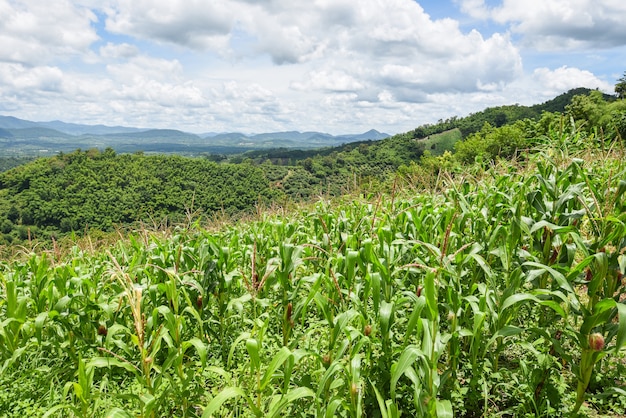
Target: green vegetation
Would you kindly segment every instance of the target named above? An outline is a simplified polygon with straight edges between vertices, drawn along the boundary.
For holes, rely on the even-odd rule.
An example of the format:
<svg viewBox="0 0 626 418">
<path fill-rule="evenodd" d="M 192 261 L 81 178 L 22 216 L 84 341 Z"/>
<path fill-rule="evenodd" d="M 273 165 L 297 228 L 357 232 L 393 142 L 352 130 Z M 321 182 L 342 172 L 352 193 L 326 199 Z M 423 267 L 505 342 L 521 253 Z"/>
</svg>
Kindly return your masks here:
<svg viewBox="0 0 626 418">
<path fill-rule="evenodd" d="M 28 162 L 33 160 L 33 157 L 0 157 L 0 173 L 27 163 Z"/>
<path fill-rule="evenodd" d="M 373 195 L 369 201 L 321 202 L 298 213 L 283 216 L 263 215 L 259 220 L 210 232 L 193 225 L 188 229 L 175 229 L 168 235 L 146 232 L 134 234 L 103 252 L 90 253 L 75 246 L 68 255 L 34 254 L 1 265 L 3 327 L 0 333 L 3 390 L 0 407 L 7 415 L 86 416 L 272 416 L 402 416 L 563 415 L 587 405 L 604 413 L 623 410 L 626 400 L 623 383 L 626 318 L 624 274 L 626 269 L 626 166 L 623 151 L 603 151 L 593 139 L 553 132 L 552 144 L 569 146 L 544 148 L 527 162 L 535 168 L 527 171 L 508 163 L 475 174 L 476 180 L 451 180 L 439 185 L 439 193 Z"/>
<path fill-rule="evenodd" d="M 58 228 L 67 216 L 93 212 L 95 221 L 105 212 L 90 206 L 89 191 L 105 202 L 113 224 L 118 212 L 135 221 L 144 208 L 123 209 L 140 202 L 155 216 L 180 213 L 187 224 L 153 231 L 141 228 L 98 250 L 88 241 L 46 251 L 26 249 L 0 266 L 0 409 L 6 416 L 81 417 L 227 417 L 330 416 L 349 417 L 614 416 L 626 409 L 626 279 L 626 150 L 621 139 L 622 101 L 606 101 L 595 92 L 572 101 L 564 114 L 544 112 L 543 117 L 496 126 L 488 123 L 440 155 L 423 152 L 424 143 L 405 135 L 299 160 L 296 167 L 249 159 L 238 164 L 174 157 L 151 157 L 90 151 L 37 160 L 0 175 L 4 219 L 19 229 L 29 215 L 45 228 Z M 287 190 L 333 186 L 316 183 L 320 175 L 339 180 L 347 171 L 361 176 L 345 195 L 324 194 L 314 203 L 259 212 L 250 221 L 209 226 L 191 214 L 196 209 L 221 211 L 225 201 L 236 211 L 289 197 Z M 46 192 L 69 200 L 43 200 Z M 220 199 L 204 192 L 211 189 Z"/>
<path fill-rule="evenodd" d="M 531 106 L 511 105 L 488 108 L 483 111 L 472 114 L 466 117 L 460 118 L 456 116 L 445 120 L 440 120 L 437 124 L 420 126 L 413 131 L 407 133 L 408 137 L 419 139 L 454 129 L 458 129 L 462 132 L 462 137 L 465 138 L 474 133 L 480 132 L 485 124 L 495 127 L 500 127 L 504 125 L 527 119 L 535 121 L 539 120 L 545 112 L 554 113 L 562 113 L 566 111 L 566 108 L 576 96 L 586 96 L 593 91 L 585 88 L 573 89 L 553 99 L 541 104 Z M 605 101 L 613 101 L 614 97 L 597 92 L 598 95 Z"/>
<path fill-rule="evenodd" d="M 41 159 L 0 174 L 0 224 L 2 235 L 0 241 L 9 244 L 37 239 L 43 241 L 74 231 L 111 231 L 115 226 L 130 225 L 140 222 L 160 222 L 164 219 L 175 223 L 186 219 L 188 214 L 197 212 L 209 216 L 219 213 L 233 215 L 254 210 L 256 206 L 288 200 L 299 200 L 322 194 L 338 195 L 367 183 L 378 183 L 394 172 L 400 165 L 419 158 L 423 147 L 417 142 L 400 136 L 383 141 L 360 145 L 349 151 L 347 144 L 342 152 L 315 156 L 302 161 L 299 166 L 282 166 L 270 164 L 263 158 L 257 160 L 243 159 L 237 164 L 224 162 L 219 164 L 206 159 L 175 156 L 147 156 L 139 154 L 116 154 L 112 149 L 80 151 Z"/>
<path fill-rule="evenodd" d="M 420 141 L 423 145 L 426 151 L 431 155 L 443 155 L 447 151 L 452 152 L 456 143 L 462 139 L 461 131 L 455 128 L 455 129 L 432 135 Z"/>
<path fill-rule="evenodd" d="M 263 171 L 250 165 L 217 164 L 206 160 L 171 156 L 116 155 L 110 148 L 102 152 L 92 150 L 39 159 L 34 162 L 0 174 L 1 215 L 0 222 L 6 240 L 32 238 L 90 228 L 106 231 L 117 225 L 130 224 L 139 220 L 159 222 L 166 218 L 171 222 L 180 222 L 187 214 L 199 210 L 209 214 L 218 211 L 232 212 L 252 208 L 255 204 L 274 199 L 275 193 Z"/>
<path fill-rule="evenodd" d="M 622 99 L 626 98 L 626 71 L 623 76 L 618 79 L 615 88 L 615 93 L 617 94 L 618 98 Z"/>
</svg>

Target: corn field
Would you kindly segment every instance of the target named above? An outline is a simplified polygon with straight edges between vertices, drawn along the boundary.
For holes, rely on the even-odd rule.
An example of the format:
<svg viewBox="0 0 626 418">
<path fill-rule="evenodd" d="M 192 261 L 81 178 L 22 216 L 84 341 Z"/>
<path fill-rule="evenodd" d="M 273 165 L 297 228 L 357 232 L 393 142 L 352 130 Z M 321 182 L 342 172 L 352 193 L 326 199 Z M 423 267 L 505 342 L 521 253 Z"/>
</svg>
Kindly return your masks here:
<svg viewBox="0 0 626 418">
<path fill-rule="evenodd" d="M 195 224 L 163 233 L 140 231 L 104 250 L 92 252 L 76 245 L 66 257 L 37 251 L 0 264 L 0 416 L 91 417 L 431 417 L 616 415 L 626 410 L 626 303 L 626 161 L 620 150 L 606 150 L 591 141 L 573 148 L 576 138 L 568 137 L 527 157 L 523 165 L 508 162 L 490 167 L 475 166 L 453 177 L 440 173 L 435 189 L 418 192 L 400 179 L 393 192 L 331 202 L 322 199 L 313 206 L 283 215 L 267 213 L 256 220 L 209 231 Z"/>
</svg>

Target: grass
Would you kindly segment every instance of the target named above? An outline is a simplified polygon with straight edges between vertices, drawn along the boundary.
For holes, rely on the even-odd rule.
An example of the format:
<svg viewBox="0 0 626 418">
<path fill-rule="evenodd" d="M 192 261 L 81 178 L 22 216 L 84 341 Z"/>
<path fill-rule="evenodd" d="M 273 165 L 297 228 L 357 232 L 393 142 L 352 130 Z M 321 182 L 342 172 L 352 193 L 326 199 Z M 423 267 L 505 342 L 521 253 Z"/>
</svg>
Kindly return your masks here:
<svg viewBox="0 0 626 418">
<path fill-rule="evenodd" d="M 454 152 L 454 144 L 460 140 L 461 140 L 461 131 L 457 128 L 437 134 L 432 135 L 419 141 L 424 144 L 424 149 L 429 151 L 433 156 L 438 156 L 443 155 L 445 151 Z"/>
</svg>

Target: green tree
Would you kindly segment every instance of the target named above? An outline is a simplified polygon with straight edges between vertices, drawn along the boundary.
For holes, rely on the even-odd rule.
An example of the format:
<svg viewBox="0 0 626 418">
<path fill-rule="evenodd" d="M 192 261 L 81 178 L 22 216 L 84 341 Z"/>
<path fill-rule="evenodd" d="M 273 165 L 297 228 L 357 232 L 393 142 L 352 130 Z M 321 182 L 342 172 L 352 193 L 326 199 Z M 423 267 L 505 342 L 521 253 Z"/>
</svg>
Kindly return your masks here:
<svg viewBox="0 0 626 418">
<path fill-rule="evenodd" d="M 615 86 L 615 92 L 620 99 L 622 99 L 626 98 L 626 73 L 625 71 L 623 76 L 617 80 L 617 82 Z"/>
</svg>

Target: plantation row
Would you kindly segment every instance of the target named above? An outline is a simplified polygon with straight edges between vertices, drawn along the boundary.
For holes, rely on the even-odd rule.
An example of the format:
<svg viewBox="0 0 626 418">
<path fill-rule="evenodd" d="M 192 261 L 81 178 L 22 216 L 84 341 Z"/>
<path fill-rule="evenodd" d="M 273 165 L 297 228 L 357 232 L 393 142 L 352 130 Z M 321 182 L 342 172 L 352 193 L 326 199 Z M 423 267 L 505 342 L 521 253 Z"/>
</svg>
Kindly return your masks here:
<svg viewBox="0 0 626 418">
<path fill-rule="evenodd" d="M 440 177 L 438 194 L 400 192 L 341 203 L 320 202 L 312 209 L 286 216 L 267 215 L 258 221 L 211 232 L 195 226 L 168 234 L 140 232 L 102 252 L 89 252 L 76 246 L 68 256 L 58 258 L 47 252 L 0 264 L 0 410 L 7 416 L 151 417 L 170 416 L 339 417 L 458 416 L 556 416 L 594 409 L 609 414 L 626 408 L 625 371 L 626 307 L 624 303 L 626 260 L 626 162 L 622 151 L 599 149 L 593 138 L 555 137 L 559 145 L 530 156 L 529 171 L 508 163 L 485 170 L 475 165 L 467 173 L 472 179 Z"/>
</svg>

